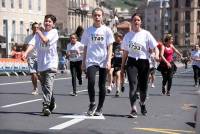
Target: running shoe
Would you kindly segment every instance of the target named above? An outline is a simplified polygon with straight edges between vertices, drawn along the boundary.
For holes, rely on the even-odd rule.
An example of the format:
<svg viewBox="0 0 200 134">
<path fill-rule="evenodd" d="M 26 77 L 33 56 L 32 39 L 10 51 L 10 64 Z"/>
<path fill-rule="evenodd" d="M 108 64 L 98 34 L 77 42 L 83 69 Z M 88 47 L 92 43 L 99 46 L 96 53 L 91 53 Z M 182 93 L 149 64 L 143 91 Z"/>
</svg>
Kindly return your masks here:
<svg viewBox="0 0 200 134">
<path fill-rule="evenodd" d="M 141 110 L 142 115 L 146 115 L 147 113 L 146 106 L 144 104 L 140 104 Z"/>
<path fill-rule="evenodd" d="M 165 95 L 166 91 L 165 92 L 165 88 L 162 88 L 162 95 Z"/>
<path fill-rule="evenodd" d="M 125 91 L 125 87 L 123 85 L 121 88 L 121 92 L 124 92 Z"/>
<path fill-rule="evenodd" d="M 38 89 L 36 88 L 37 89 L 33 90 L 31 94 L 36 95 L 40 94 L 38 93 Z"/>
<path fill-rule="evenodd" d="M 77 93 L 73 93 L 75 92 L 71 93 L 71 96 L 77 96 Z"/>
<path fill-rule="evenodd" d="M 151 88 L 155 88 L 155 86 L 153 82 L 151 85 Z"/>
<path fill-rule="evenodd" d="M 89 116 L 93 116 L 96 110 L 96 104 L 91 104 L 90 103 L 89 108 L 87 112 L 88 117 Z"/>
<path fill-rule="evenodd" d="M 79 85 L 82 85 L 82 80 L 79 80 Z"/>
<path fill-rule="evenodd" d="M 94 116 L 102 116 L 103 114 L 102 109 L 97 109 L 94 114 Z"/>
<path fill-rule="evenodd" d="M 45 104 L 43 106 L 43 110 L 42 111 L 44 116 L 49 116 L 51 113 L 50 109 L 49 111 L 49 106 Z"/>
<path fill-rule="evenodd" d="M 112 88 L 113 87 L 109 86 L 107 88 L 107 93 L 111 93 Z"/>
<path fill-rule="evenodd" d="M 132 110 L 130 114 L 129 113 L 128 118 L 137 118 L 137 112 L 134 110 Z"/>
<path fill-rule="evenodd" d="M 115 97 L 119 97 L 120 96 L 120 92 L 118 91 L 116 91 Z"/>
<path fill-rule="evenodd" d="M 170 96 L 170 91 L 167 91 L 166 95 L 169 96 Z"/>
<path fill-rule="evenodd" d="M 50 103 L 49 109 L 51 112 L 57 108 L 55 107 L 57 107 L 55 102 L 54 101 L 51 105 Z"/>
</svg>

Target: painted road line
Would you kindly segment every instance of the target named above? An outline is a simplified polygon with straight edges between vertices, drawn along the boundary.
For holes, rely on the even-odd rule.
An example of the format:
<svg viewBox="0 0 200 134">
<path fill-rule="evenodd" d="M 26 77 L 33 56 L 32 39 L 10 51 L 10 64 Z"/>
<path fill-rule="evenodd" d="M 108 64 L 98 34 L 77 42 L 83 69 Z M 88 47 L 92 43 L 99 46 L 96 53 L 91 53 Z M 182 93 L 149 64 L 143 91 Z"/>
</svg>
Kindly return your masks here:
<svg viewBox="0 0 200 134">
<path fill-rule="evenodd" d="M 6 105 L 0 107 L 2 108 L 6 108 L 15 106 L 29 103 L 39 101 L 43 100 L 41 99 L 34 99 L 36 100 L 31 100 L 17 103 Z"/>
<path fill-rule="evenodd" d="M 71 120 L 63 123 L 50 128 L 48 129 L 55 130 L 61 130 L 68 127 L 78 123 L 85 120 L 86 119 L 92 119 L 105 120 L 105 117 L 103 116 L 92 116 L 78 115 L 69 115 L 65 116 L 61 116 L 57 118 L 74 118 Z"/>
<path fill-rule="evenodd" d="M 196 132 L 192 131 L 181 130 L 167 129 L 153 128 L 136 128 L 138 127 L 132 129 L 139 130 L 140 130 L 152 132 L 156 132 L 162 134 L 181 134 L 186 133 L 193 134 Z"/>
<path fill-rule="evenodd" d="M 92 119 L 105 120 L 105 117 L 103 116 L 94 116 L 80 115 L 67 115 L 65 116 L 61 116 L 58 118 L 70 118 L 83 119 Z"/>
<path fill-rule="evenodd" d="M 19 82 L 5 83 L 0 83 L 0 87 L 2 85 L 13 85 L 18 84 L 31 83 L 31 81 L 22 81 L 24 82 Z M 72 77 L 69 77 L 65 78 L 59 78 L 55 79 L 55 81 L 60 80 L 72 79 L 70 78 Z"/>
<path fill-rule="evenodd" d="M 48 129 L 55 130 L 61 130 L 75 124 L 80 122 L 86 119 L 73 119 L 71 120 L 66 122 L 55 126 Z"/>
</svg>

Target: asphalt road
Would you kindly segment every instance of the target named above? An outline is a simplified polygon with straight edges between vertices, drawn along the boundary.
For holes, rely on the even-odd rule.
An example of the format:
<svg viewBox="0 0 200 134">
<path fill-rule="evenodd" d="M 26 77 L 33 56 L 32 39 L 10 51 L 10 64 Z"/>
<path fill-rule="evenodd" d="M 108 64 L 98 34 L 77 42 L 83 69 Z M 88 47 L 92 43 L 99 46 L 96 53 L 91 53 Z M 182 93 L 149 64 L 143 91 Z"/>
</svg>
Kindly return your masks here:
<svg viewBox="0 0 200 134">
<path fill-rule="evenodd" d="M 139 112 L 139 116 L 136 119 L 126 118 L 130 111 L 130 106 L 128 96 L 128 84 L 126 84 L 125 92 L 118 98 L 114 97 L 115 91 L 106 96 L 103 112 L 104 112 L 104 116 L 96 117 L 89 117 L 84 115 L 88 108 L 89 100 L 86 87 L 87 87 L 87 81 L 84 77 L 83 85 L 78 87 L 79 92 L 77 97 L 70 96 L 70 92 L 72 91 L 71 78 L 69 74 L 58 74 L 55 83 L 55 95 L 57 107 L 53 113 L 48 117 L 41 116 L 42 104 L 42 98 L 41 87 L 39 96 L 33 96 L 31 93 L 32 89 L 32 85 L 30 81 L 30 76 L 13 76 L 9 77 L 5 76 L 0 76 L 0 134 L 68 134 L 142 134 L 190 134 L 194 133 L 194 113 L 196 109 L 197 97 L 197 92 L 198 88 L 193 87 L 193 73 L 191 67 L 185 69 L 181 67 L 178 70 L 173 80 L 173 84 L 171 94 L 171 96 L 161 96 L 161 83 L 162 79 L 159 73 L 157 72 L 155 88 L 149 88 L 149 96 L 147 102 L 147 108 L 148 112 L 147 116 L 142 116 Z M 96 91 L 96 101 L 98 101 L 98 88 Z M 138 105 L 138 112 L 140 110 Z"/>
</svg>

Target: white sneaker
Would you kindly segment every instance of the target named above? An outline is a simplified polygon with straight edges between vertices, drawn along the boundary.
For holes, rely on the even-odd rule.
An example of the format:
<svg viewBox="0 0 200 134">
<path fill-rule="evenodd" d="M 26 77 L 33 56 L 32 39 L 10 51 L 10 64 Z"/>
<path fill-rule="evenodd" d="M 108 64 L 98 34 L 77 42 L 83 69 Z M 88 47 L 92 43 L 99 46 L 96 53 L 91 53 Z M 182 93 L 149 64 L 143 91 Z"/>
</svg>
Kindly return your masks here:
<svg viewBox="0 0 200 134">
<path fill-rule="evenodd" d="M 107 93 L 111 93 L 112 89 L 111 85 L 110 87 L 109 85 L 107 88 Z"/>
<path fill-rule="evenodd" d="M 35 90 L 32 90 L 34 91 L 30 94 L 36 95 L 40 94 L 38 93 L 38 89 Z"/>
<path fill-rule="evenodd" d="M 151 85 L 151 88 L 155 88 L 155 86 L 153 82 Z"/>
</svg>

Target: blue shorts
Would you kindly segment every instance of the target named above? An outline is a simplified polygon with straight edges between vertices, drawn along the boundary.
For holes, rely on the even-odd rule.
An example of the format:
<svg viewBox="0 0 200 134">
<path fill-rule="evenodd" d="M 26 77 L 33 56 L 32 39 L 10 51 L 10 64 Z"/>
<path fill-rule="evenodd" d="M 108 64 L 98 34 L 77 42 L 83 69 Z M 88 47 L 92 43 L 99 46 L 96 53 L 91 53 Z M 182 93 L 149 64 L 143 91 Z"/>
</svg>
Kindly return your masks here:
<svg viewBox="0 0 200 134">
<path fill-rule="evenodd" d="M 30 73 L 37 73 L 37 65 L 38 67 L 37 63 L 37 59 L 35 58 L 28 58 L 28 64 Z"/>
</svg>

